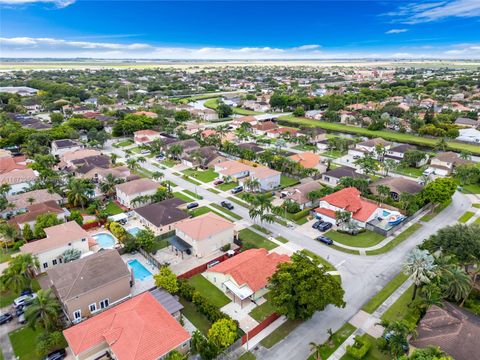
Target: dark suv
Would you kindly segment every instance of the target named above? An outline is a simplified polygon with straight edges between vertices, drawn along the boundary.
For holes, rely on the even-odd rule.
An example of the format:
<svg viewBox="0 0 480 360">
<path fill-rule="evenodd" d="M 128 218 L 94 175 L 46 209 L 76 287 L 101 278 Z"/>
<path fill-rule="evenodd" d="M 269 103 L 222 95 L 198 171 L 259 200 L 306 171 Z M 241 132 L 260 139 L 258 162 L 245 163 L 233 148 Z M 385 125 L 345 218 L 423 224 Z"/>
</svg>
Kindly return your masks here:
<svg viewBox="0 0 480 360">
<path fill-rule="evenodd" d="M 226 201 L 223 201 L 219 204 L 221 204 L 221 206 L 229 210 L 235 209 L 234 208 L 234 207 L 230 202 Z"/>
<path fill-rule="evenodd" d="M 52 352 L 45 357 L 44 360 L 60 360 L 65 358 L 66 356 L 66 350 L 64 349 L 60 349 L 53 352 Z"/>
<path fill-rule="evenodd" d="M 316 240 L 326 244 L 329 245 L 333 245 L 333 240 L 327 237 L 323 236 L 318 236 L 316 239 Z"/>
<path fill-rule="evenodd" d="M 313 224 L 312 223 L 312 228 L 317 229 L 318 229 L 319 226 L 323 223 L 324 223 L 324 221 L 320 219 L 318 220 Z"/>
<path fill-rule="evenodd" d="M 191 203 L 187 205 L 187 209 L 190 209 L 188 210 L 195 208 L 199 206 L 200 205 L 196 202 L 192 202 L 194 203 Z"/>
<path fill-rule="evenodd" d="M 320 224 L 317 228 L 318 230 L 323 232 L 329 230 L 331 227 L 332 229 L 333 224 L 329 222 L 324 222 Z"/>
</svg>

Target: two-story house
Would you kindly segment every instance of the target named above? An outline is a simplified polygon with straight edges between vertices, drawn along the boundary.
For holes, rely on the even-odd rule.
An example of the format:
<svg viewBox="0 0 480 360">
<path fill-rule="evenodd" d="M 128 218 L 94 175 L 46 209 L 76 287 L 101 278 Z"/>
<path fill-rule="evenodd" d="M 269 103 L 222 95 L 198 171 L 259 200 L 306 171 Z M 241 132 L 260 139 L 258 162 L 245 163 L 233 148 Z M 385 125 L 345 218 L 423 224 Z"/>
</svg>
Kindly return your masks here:
<svg viewBox="0 0 480 360">
<path fill-rule="evenodd" d="M 150 179 L 145 178 L 138 179 L 119 184 L 115 186 L 116 194 L 116 198 L 120 204 L 128 208 L 133 208 L 144 205 L 148 204 L 152 201 L 148 199 L 148 197 L 154 195 L 159 187 L 158 183 Z M 144 200 L 138 202 L 134 202 L 133 199 L 143 197 Z"/>
<path fill-rule="evenodd" d="M 62 139 L 60 140 L 56 140 L 52 141 L 51 148 L 51 154 L 55 156 L 59 156 L 59 157 L 68 152 L 79 150 L 84 148 L 83 144 L 77 141 L 69 139 Z"/>
</svg>

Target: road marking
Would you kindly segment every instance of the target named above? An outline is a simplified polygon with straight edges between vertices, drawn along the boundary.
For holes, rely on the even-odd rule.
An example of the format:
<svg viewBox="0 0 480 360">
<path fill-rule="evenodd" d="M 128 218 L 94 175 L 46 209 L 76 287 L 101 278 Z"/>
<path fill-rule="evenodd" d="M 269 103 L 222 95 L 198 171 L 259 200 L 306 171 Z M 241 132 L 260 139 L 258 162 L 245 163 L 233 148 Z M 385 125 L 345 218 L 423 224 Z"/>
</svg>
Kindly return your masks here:
<svg viewBox="0 0 480 360">
<path fill-rule="evenodd" d="M 340 263 L 335 266 L 337 268 L 344 264 L 346 261 L 347 260 L 342 260 Z"/>
</svg>

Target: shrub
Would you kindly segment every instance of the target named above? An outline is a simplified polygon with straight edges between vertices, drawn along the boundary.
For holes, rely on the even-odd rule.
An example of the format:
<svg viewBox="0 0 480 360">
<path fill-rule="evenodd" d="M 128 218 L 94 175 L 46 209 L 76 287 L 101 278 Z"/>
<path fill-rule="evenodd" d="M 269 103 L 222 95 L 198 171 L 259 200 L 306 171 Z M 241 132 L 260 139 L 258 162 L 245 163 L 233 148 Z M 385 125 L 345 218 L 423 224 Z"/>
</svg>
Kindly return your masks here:
<svg viewBox="0 0 480 360">
<path fill-rule="evenodd" d="M 231 249 L 231 244 L 229 244 L 231 243 L 227 244 L 221 247 L 221 251 L 225 252 Z"/>
<path fill-rule="evenodd" d="M 355 359 L 359 360 L 364 358 L 369 350 L 371 346 L 371 344 L 362 338 L 356 335 L 354 345 L 348 345 L 346 348 L 347 354 L 348 354 Z"/>
<path fill-rule="evenodd" d="M 295 214 L 291 216 L 291 219 L 294 221 L 298 220 L 306 216 L 310 213 L 310 209 L 304 209 L 306 210 L 299 211 L 295 213 Z"/>
</svg>

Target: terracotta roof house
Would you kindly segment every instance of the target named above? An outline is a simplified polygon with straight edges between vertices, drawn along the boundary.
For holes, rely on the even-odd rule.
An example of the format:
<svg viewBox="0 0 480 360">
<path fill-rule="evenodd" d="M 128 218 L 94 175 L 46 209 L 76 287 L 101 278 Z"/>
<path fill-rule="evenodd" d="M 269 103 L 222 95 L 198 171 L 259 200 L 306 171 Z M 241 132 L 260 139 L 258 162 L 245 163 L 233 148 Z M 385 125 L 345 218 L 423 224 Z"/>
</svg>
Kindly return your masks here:
<svg viewBox="0 0 480 360">
<path fill-rule="evenodd" d="M 7 173 L 14 170 L 22 170 L 26 168 L 26 160 L 25 156 L 17 156 L 15 157 L 0 157 L 0 174 Z"/>
<path fill-rule="evenodd" d="M 78 150 L 83 149 L 84 145 L 81 142 L 69 139 L 62 139 L 60 140 L 56 140 L 52 141 L 51 148 L 51 154 L 55 156 L 61 156 L 66 153 L 69 152 Z"/>
<path fill-rule="evenodd" d="M 298 131 L 296 135 L 297 137 L 306 136 L 309 144 L 315 144 L 323 140 L 326 140 L 326 131 L 320 128 L 316 127 L 312 127 L 310 128 L 303 128 Z"/>
<path fill-rule="evenodd" d="M 141 196 L 151 196 L 155 194 L 159 186 L 157 182 L 147 178 L 142 178 L 130 181 L 115 186 L 116 192 L 116 198 L 119 202 L 119 203 L 128 208 L 132 208 L 150 203 L 152 201 L 146 201 L 142 203 L 137 203 L 133 202 L 134 199 Z"/>
<path fill-rule="evenodd" d="M 250 249 L 242 252 L 206 270 L 203 274 L 206 278 L 226 294 L 233 297 L 233 300 L 239 299 L 241 304 L 245 299 L 253 300 L 257 300 L 265 295 L 268 291 L 266 287 L 269 279 L 276 271 L 279 264 L 290 261 L 289 255 L 280 254 L 273 252 L 269 253 L 264 247 L 258 249 Z"/>
<path fill-rule="evenodd" d="M 93 149 L 81 149 L 79 150 L 69 151 L 60 156 L 60 160 L 61 160 L 60 164 L 57 165 L 60 167 L 65 167 L 72 166 L 72 161 L 81 159 L 89 157 L 101 155 L 101 152 L 97 150 Z"/>
<path fill-rule="evenodd" d="M 83 254 L 89 252 L 88 240 L 87 242 L 88 233 L 74 221 L 61 224 L 43 229 L 47 236 L 42 239 L 29 242 L 22 246 L 19 250 L 23 253 L 29 253 L 38 257 L 40 267 L 35 271 L 38 273 L 44 272 L 53 267 L 60 265 L 63 261 L 63 253 L 68 249 L 74 248 L 79 250 Z"/>
<path fill-rule="evenodd" d="M 363 174 L 357 173 L 355 168 L 344 166 L 338 167 L 338 168 L 324 172 L 321 177 L 322 181 L 331 185 L 335 186 L 339 184 L 341 178 L 345 177 L 360 178 L 368 180 L 369 178 L 368 176 Z"/>
<path fill-rule="evenodd" d="M 134 142 L 138 145 L 148 143 L 161 138 L 161 136 L 159 132 L 153 130 L 147 129 L 148 130 L 143 130 L 135 131 L 134 134 Z"/>
<path fill-rule="evenodd" d="M 9 223 L 18 227 L 22 232 L 24 225 L 28 224 L 32 230 L 36 222 L 37 217 L 44 214 L 55 214 L 59 220 L 65 221 L 66 217 L 65 210 L 60 207 L 56 201 L 51 200 L 44 202 L 30 205 L 26 207 L 27 212 L 23 214 L 15 216 L 9 220 Z"/>
<path fill-rule="evenodd" d="M 257 123 L 258 124 L 252 126 L 252 128 L 254 131 L 256 135 L 265 135 L 267 131 L 275 129 L 279 127 L 277 124 L 271 121 L 263 121 L 265 122 Z"/>
<path fill-rule="evenodd" d="M 326 165 L 322 164 L 320 155 L 316 154 L 312 152 L 302 152 L 304 153 L 299 153 L 289 156 L 289 159 L 294 161 L 298 163 L 303 167 L 309 169 L 316 169 L 320 171 L 320 172 L 324 172 L 326 169 Z"/>
<path fill-rule="evenodd" d="M 355 224 L 362 228 L 365 228 L 366 224 L 372 220 L 379 218 L 383 220 L 387 223 L 399 222 L 403 221 L 405 217 L 391 207 L 387 208 L 370 200 L 361 197 L 361 192 L 357 189 L 353 187 L 349 187 L 330 194 L 320 199 L 319 207 L 315 209 L 316 213 L 326 220 L 335 224 L 336 222 L 335 211 L 345 211 L 351 213 L 351 217 Z"/>
<path fill-rule="evenodd" d="M 480 318 L 472 313 L 447 302 L 443 302 L 443 306 L 439 307 L 435 305 L 431 306 L 427 311 L 425 315 L 416 328 L 416 336 L 409 342 L 413 347 L 422 348 L 429 346 L 439 347 L 444 352 L 451 356 L 456 360 L 471 360 L 480 354 Z"/>
<path fill-rule="evenodd" d="M 239 182 L 242 186 L 248 178 L 252 179 L 256 179 L 259 181 L 261 190 L 272 190 L 280 185 L 280 181 L 281 173 L 264 166 L 259 166 L 255 167 L 235 160 L 229 160 L 224 162 L 215 164 L 215 172 L 217 172 L 221 178 L 234 180 Z"/>
<path fill-rule="evenodd" d="M 173 198 L 141 207 L 134 210 L 138 215 L 140 223 L 152 230 L 157 235 L 158 235 L 175 230 L 174 229 L 175 224 L 190 217 L 190 215 L 184 211 L 179 209 L 178 207 L 186 203 L 178 198 Z"/>
<path fill-rule="evenodd" d="M 400 177 L 387 177 L 378 180 L 370 184 L 369 187 L 370 191 L 375 195 L 379 195 L 377 190 L 378 186 L 387 186 L 390 190 L 390 195 L 393 200 L 398 201 L 402 193 L 416 194 L 420 192 L 424 187 L 416 181 Z"/>
<path fill-rule="evenodd" d="M 267 130 L 266 133 L 267 137 L 272 138 L 278 138 L 284 135 L 289 135 L 287 136 L 295 137 L 298 132 L 296 129 L 287 127 L 279 127 L 269 130 Z"/>
<path fill-rule="evenodd" d="M 241 117 L 235 118 L 230 124 L 235 127 L 237 128 L 241 126 L 242 123 L 248 123 L 252 125 L 252 126 L 258 123 L 257 119 L 253 116 L 243 116 Z"/>
<path fill-rule="evenodd" d="M 96 253 L 58 266 L 48 271 L 48 283 L 59 300 L 68 319 L 73 322 L 78 322 L 93 315 L 98 312 L 127 299 L 130 297 L 130 287 L 133 280 L 132 274 L 117 251 L 112 249 L 106 249 Z"/>
<path fill-rule="evenodd" d="M 63 331 L 64 335 L 75 358 L 79 360 L 91 360 L 107 356 L 119 360 L 155 360 L 163 358 L 174 349 L 185 354 L 189 349 L 190 335 L 165 309 L 149 292 L 144 292 L 89 319 Z"/>
<path fill-rule="evenodd" d="M 288 199 L 293 201 L 299 205 L 302 210 L 314 206 L 314 202 L 308 198 L 308 194 L 323 187 L 317 181 L 310 181 L 308 182 L 302 183 L 282 190 L 281 195 L 284 199 Z"/>
<path fill-rule="evenodd" d="M 228 244 L 232 244 L 234 239 L 234 224 L 214 213 L 209 212 L 199 216 L 178 222 L 174 226 L 176 235 L 191 246 L 193 254 L 198 257 L 203 257 L 211 254 L 219 250 L 224 246 Z"/>
<path fill-rule="evenodd" d="M 6 195 L 9 196 L 14 195 L 18 193 L 23 192 L 29 188 L 37 180 L 38 176 L 37 172 L 29 168 L 27 168 L 20 170 L 14 170 L 1 174 L 0 175 L 0 185 L 6 184 L 10 185 L 10 189 Z"/>
<path fill-rule="evenodd" d="M 54 201 L 61 205 L 62 201 L 62 197 L 56 193 L 51 193 L 45 189 L 39 189 L 41 190 L 36 190 L 19 194 L 8 196 L 7 199 L 10 204 L 13 204 L 13 207 L 10 207 L 3 212 L 3 216 L 12 215 L 21 212 L 27 211 L 27 207 L 31 205 L 42 203 L 49 201 Z"/>
</svg>

